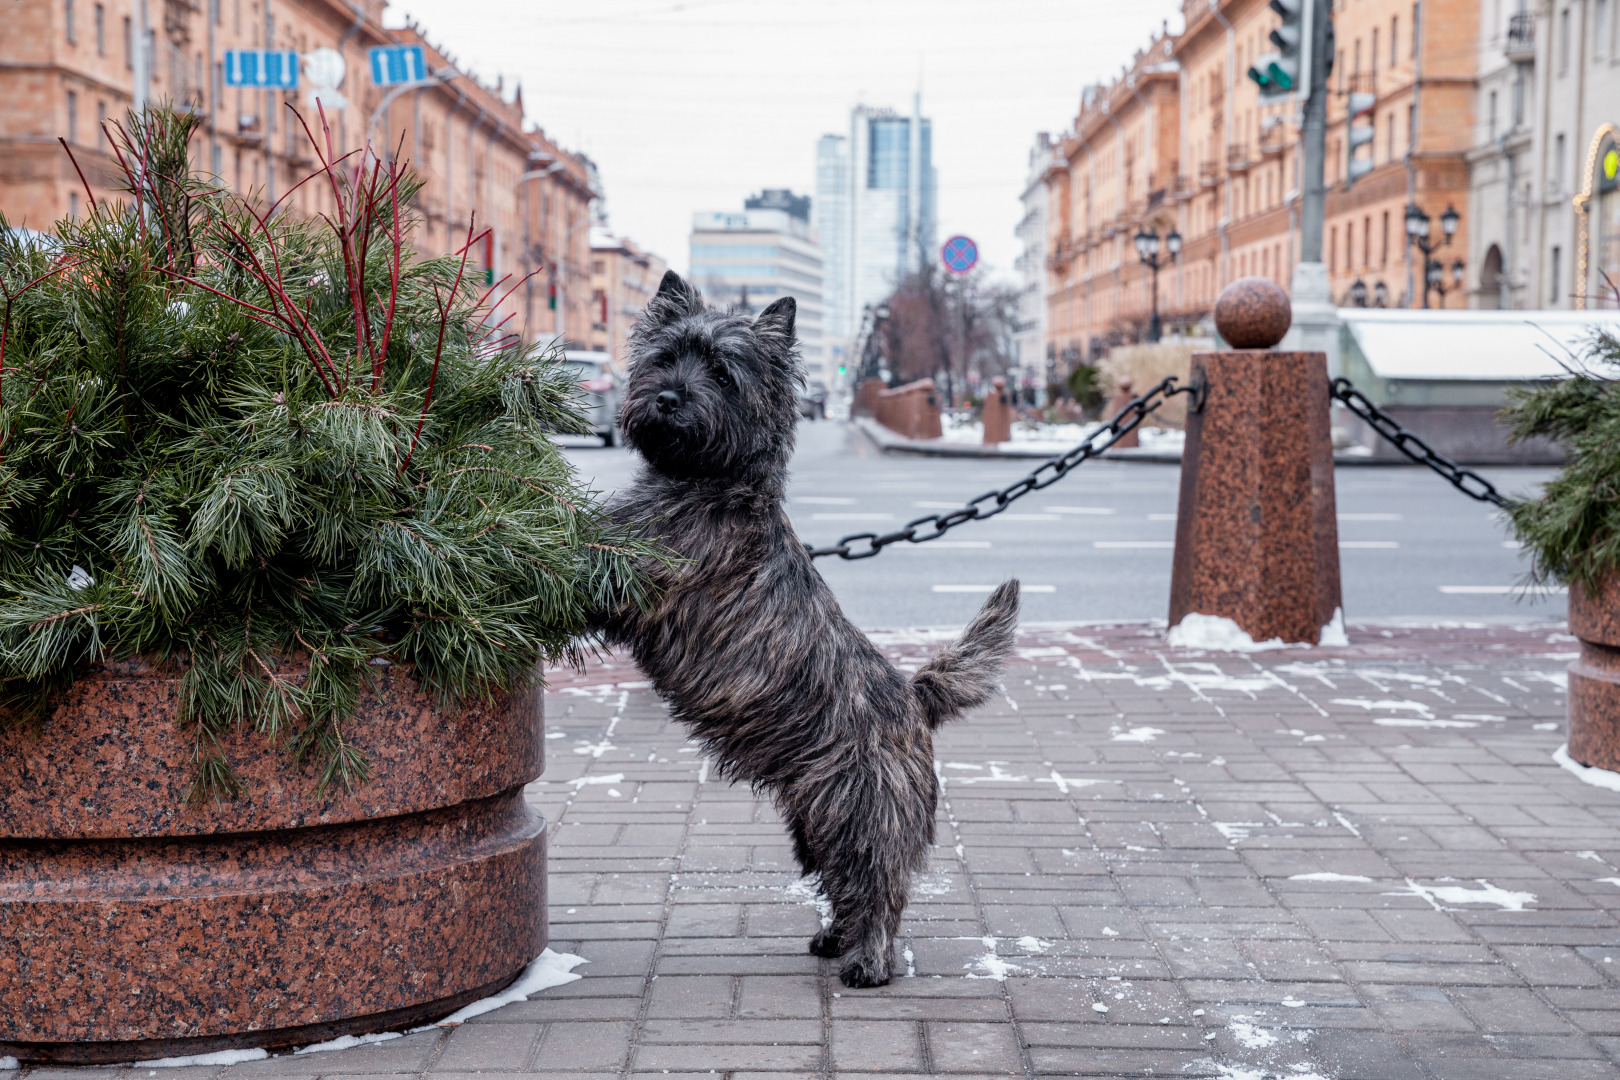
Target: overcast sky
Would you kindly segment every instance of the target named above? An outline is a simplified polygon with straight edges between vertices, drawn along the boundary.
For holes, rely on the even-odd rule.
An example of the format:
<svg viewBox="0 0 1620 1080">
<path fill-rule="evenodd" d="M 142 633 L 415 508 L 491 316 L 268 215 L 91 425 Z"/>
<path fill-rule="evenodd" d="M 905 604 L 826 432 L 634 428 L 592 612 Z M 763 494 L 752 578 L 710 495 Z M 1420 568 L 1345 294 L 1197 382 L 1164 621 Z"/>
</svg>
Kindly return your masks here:
<svg viewBox="0 0 1620 1080">
<path fill-rule="evenodd" d="M 1030 145 L 1039 130 L 1063 131 L 1076 113 L 1081 86 L 1113 77 L 1165 20 L 1180 24 L 1180 0 L 519 0 L 393 0 L 391 23 L 414 16 L 432 39 L 485 79 L 521 79 L 528 116 L 566 147 L 588 153 L 599 165 L 613 228 L 685 270 L 691 214 L 700 210 L 739 210 L 746 195 L 768 186 L 814 194 L 814 146 L 821 133 L 848 133 L 850 107 L 860 102 L 907 111 L 920 81 L 924 114 L 933 119 L 935 164 L 939 174 L 940 240 L 960 231 L 976 239 L 989 266 L 1011 273 Z"/>
</svg>

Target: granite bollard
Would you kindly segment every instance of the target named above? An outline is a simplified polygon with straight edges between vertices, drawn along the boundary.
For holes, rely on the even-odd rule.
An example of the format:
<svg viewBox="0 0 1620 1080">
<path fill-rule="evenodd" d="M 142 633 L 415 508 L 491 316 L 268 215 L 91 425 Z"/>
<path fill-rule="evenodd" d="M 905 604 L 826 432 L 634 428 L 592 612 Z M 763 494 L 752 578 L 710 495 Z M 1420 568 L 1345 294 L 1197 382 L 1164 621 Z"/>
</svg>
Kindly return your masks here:
<svg viewBox="0 0 1620 1080">
<path fill-rule="evenodd" d="M 1231 350 L 1193 355 L 1190 381 L 1199 390 L 1189 411 L 1181 477 L 1169 613 L 1172 636 L 1190 615 L 1228 619 L 1255 641 L 1320 644 L 1325 630 L 1334 638 L 1342 636 L 1340 580 L 1326 359 L 1323 353 L 1270 351 L 1290 326 L 1287 294 L 1266 278 L 1244 278 L 1228 286 L 1216 303 L 1216 327 Z"/>
<path fill-rule="evenodd" d="M 525 804 L 522 788 L 543 770 L 543 696 L 539 687 L 493 702 L 444 709 L 399 666 L 378 670 L 356 713 L 351 738 L 368 756 L 372 778 L 351 792 L 334 789 L 317 798 L 313 776 L 282 745 L 252 730 L 233 730 L 222 742 L 243 788 L 236 800 L 190 802 L 192 740 L 176 719 L 179 671 L 130 662 L 105 663 L 75 681 L 46 720 L 48 739 L 18 727 L 0 734 L 0 1052 L 27 1062 L 94 1063 L 141 1061 L 234 1048 L 303 1045 L 350 1033 L 392 1030 L 434 1020 L 506 986 L 547 946 L 545 820 Z"/>
<path fill-rule="evenodd" d="M 1597 595 L 1592 597 L 1580 583 L 1571 584 L 1569 591 L 1569 632 L 1580 641 L 1580 655 L 1569 667 L 1569 685 L 1567 742 L 1569 756 L 1582 765 L 1620 772 L 1620 577 L 1610 575 L 1604 579 Z"/>
<path fill-rule="evenodd" d="M 1006 386 L 1006 379 L 1002 376 L 995 376 L 992 381 L 992 388 L 985 398 L 982 413 L 983 435 L 983 445 L 993 445 L 1011 441 L 1011 426 L 1014 414 Z"/>
</svg>

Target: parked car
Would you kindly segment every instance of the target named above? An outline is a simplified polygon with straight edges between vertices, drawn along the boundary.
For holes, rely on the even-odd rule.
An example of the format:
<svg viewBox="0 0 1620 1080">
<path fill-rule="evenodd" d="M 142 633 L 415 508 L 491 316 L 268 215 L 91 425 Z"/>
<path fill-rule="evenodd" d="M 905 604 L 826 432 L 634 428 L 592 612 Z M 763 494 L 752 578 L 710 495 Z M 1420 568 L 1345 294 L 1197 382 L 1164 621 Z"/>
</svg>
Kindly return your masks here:
<svg viewBox="0 0 1620 1080">
<path fill-rule="evenodd" d="M 825 419 L 827 414 L 828 389 L 820 380 L 810 382 L 798 392 L 799 414 L 806 419 Z"/>
<path fill-rule="evenodd" d="M 578 380 L 585 394 L 587 406 L 586 413 L 592 434 L 599 436 L 606 447 L 614 446 L 617 438 L 616 422 L 620 403 L 621 385 L 608 353 L 570 350 L 564 353 L 564 362 L 576 371 Z"/>
</svg>

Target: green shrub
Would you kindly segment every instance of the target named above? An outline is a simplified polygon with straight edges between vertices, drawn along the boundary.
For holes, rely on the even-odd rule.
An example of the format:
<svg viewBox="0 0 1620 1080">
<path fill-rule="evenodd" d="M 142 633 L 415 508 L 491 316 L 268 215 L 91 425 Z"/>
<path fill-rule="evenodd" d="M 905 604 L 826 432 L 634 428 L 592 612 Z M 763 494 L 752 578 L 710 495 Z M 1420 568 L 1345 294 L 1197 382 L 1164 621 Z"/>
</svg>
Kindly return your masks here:
<svg viewBox="0 0 1620 1080">
<path fill-rule="evenodd" d="M 1589 341 L 1584 364 L 1573 371 L 1573 377 L 1513 390 L 1503 416 L 1516 440 L 1542 436 L 1564 444 L 1568 451 L 1568 462 L 1546 486 L 1540 498 L 1511 504 L 1507 511 L 1520 541 L 1532 555 L 1531 579 L 1539 583 L 1555 581 L 1586 589 L 1594 597 L 1604 576 L 1620 569 L 1620 383 L 1600 371 L 1620 364 L 1620 339 L 1601 331 Z"/>
<path fill-rule="evenodd" d="M 217 188 L 185 171 L 194 118 L 154 110 L 120 131 L 116 147 L 126 167 L 126 199 L 93 204 L 84 219 L 57 223 L 57 242 L 30 242 L 0 221 L 0 280 L 5 308 L 0 347 L 0 722 L 40 722 L 57 694 L 93 661 L 141 655 L 180 671 L 178 713 L 195 740 L 195 797 L 222 797 L 238 790 L 218 738 L 234 725 L 251 724 L 314 764 L 320 788 L 363 782 L 366 762 L 343 732 L 373 664 L 400 662 L 446 704 L 507 693 L 533 679 L 537 661 L 571 658 L 591 611 L 645 600 L 641 561 L 657 554 L 614 529 L 548 434 L 584 430 L 577 385 L 566 367 L 491 323 L 499 291 L 474 289 L 466 255 L 419 259 L 408 246 L 417 181 L 397 166 L 329 158 L 311 180 L 328 196 L 329 219 L 305 220 Z"/>
</svg>

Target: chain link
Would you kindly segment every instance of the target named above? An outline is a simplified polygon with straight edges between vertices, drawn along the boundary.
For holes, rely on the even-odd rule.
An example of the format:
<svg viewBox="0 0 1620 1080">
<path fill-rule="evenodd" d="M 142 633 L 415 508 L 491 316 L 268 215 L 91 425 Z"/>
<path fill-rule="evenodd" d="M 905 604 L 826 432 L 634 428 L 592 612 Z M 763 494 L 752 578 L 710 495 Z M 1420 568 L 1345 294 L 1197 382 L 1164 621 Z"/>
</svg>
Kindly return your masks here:
<svg viewBox="0 0 1620 1080">
<path fill-rule="evenodd" d="M 844 536 L 833 546 L 818 548 L 806 545 L 811 559 L 834 555 L 849 561 L 873 557 L 894 543 L 920 543 L 938 539 L 957 526 L 967 522 L 985 520 L 1003 512 L 1013 502 L 1032 491 L 1041 490 L 1061 480 L 1072 469 L 1109 449 L 1151 415 L 1166 400 L 1180 393 L 1192 394 L 1194 412 L 1201 402 L 1202 386 L 1196 385 L 1179 386 L 1177 377 L 1170 376 L 1123 407 L 1111 421 L 1099 428 L 1074 448 L 1046 461 L 1008 487 L 989 491 L 967 502 L 962 508 L 939 514 L 925 515 L 907 523 L 902 529 L 882 534 L 867 532 Z"/>
<path fill-rule="evenodd" d="M 1500 507 L 1508 506 L 1508 501 L 1493 485 L 1478 474 L 1437 453 L 1425 442 L 1376 406 L 1345 377 L 1333 379 L 1330 394 L 1415 463 L 1425 465 L 1437 472 L 1462 493 L 1474 499 Z"/>
</svg>

